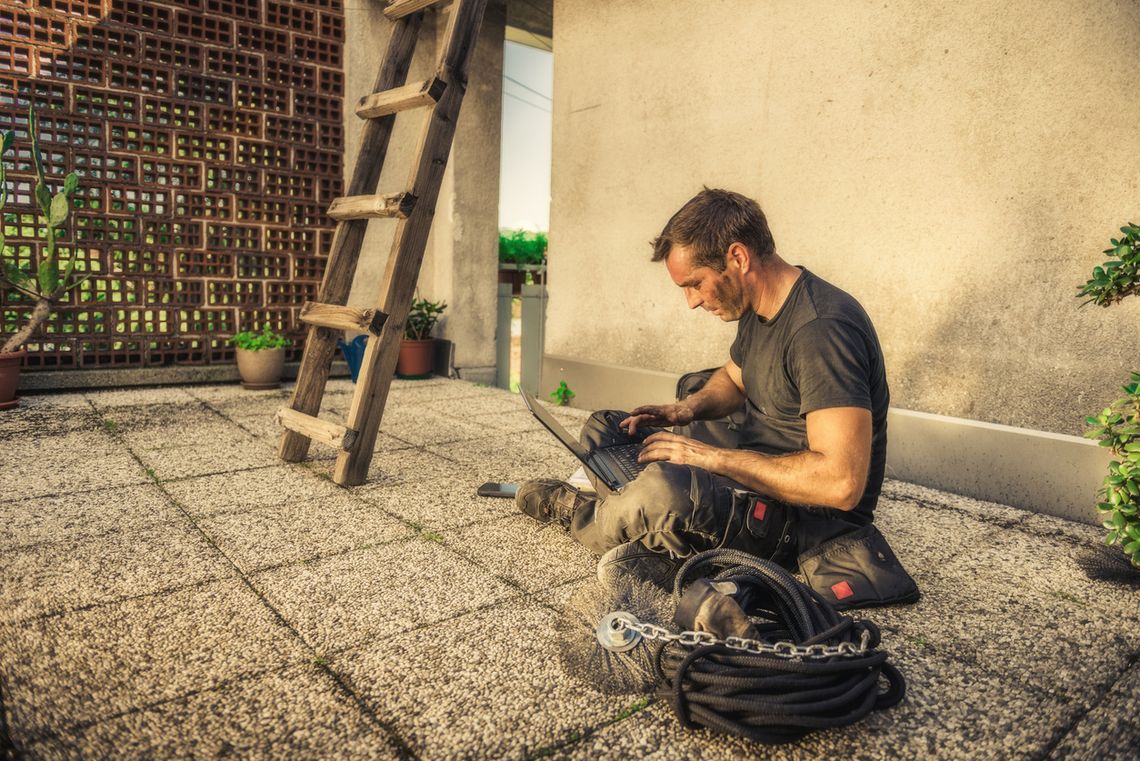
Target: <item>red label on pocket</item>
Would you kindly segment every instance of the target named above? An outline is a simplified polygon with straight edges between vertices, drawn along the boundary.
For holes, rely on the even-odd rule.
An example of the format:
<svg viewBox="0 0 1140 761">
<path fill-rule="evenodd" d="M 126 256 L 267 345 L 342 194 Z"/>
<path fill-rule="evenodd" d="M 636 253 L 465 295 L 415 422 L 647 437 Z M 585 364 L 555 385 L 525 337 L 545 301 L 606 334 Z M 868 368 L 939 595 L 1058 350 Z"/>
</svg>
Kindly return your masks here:
<svg viewBox="0 0 1140 761">
<path fill-rule="evenodd" d="M 850 585 L 847 581 L 843 581 L 830 586 L 838 601 L 854 595 L 854 592 Z"/>
<path fill-rule="evenodd" d="M 754 506 L 753 513 L 754 518 L 759 521 L 763 521 L 765 518 L 767 508 L 767 504 L 761 501 L 757 500 Z"/>
</svg>

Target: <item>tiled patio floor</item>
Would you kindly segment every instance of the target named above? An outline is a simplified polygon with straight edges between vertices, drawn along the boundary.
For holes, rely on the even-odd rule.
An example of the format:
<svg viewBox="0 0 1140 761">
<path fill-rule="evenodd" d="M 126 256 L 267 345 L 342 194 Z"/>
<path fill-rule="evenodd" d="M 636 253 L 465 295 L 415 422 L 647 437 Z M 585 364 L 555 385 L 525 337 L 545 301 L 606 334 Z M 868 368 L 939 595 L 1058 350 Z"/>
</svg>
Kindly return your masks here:
<svg viewBox="0 0 1140 761">
<path fill-rule="evenodd" d="M 480 482 L 568 475 L 576 464 L 533 420 L 515 397 L 497 389 L 443 379 L 395 382 L 367 485 L 344 490 L 331 483 L 332 452 L 315 447 L 307 464 L 283 464 L 275 457 L 275 412 L 289 392 L 246 392 L 237 386 L 193 386 L 30 397 L 21 408 L 0 416 L 0 758 L 208 757 L 301 758 L 860 758 L 1137 758 L 1140 733 L 1140 589 L 1122 582 L 1089 581 L 1077 561 L 1102 538 L 1099 529 L 889 481 L 876 519 L 926 593 L 918 605 L 868 612 L 909 684 L 905 702 L 848 728 L 815 733 L 799 743 L 774 748 L 682 729 L 664 700 L 602 695 L 561 669 L 553 640 L 561 608 L 571 591 L 593 582 L 594 559 L 557 529 L 540 527 L 517 513 L 513 501 L 475 497 Z M 322 416 L 342 421 L 352 386 L 333 380 Z M 587 417 L 581 410 L 555 411 L 573 429 Z"/>
</svg>

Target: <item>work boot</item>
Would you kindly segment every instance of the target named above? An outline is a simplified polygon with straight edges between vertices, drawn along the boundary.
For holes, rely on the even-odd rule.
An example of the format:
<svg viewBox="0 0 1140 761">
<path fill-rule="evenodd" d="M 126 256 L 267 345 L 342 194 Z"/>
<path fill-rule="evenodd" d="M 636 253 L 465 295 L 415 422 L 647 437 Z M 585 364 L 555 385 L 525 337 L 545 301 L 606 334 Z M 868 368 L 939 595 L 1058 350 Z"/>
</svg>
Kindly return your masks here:
<svg viewBox="0 0 1140 761">
<path fill-rule="evenodd" d="M 612 548 L 600 557 L 597 567 L 597 575 L 600 583 L 607 589 L 614 589 L 623 579 L 651 583 L 670 593 L 673 591 L 674 579 L 683 562 L 672 558 L 668 555 L 651 551 L 639 541 L 632 541 Z"/>
<path fill-rule="evenodd" d="M 539 479 L 525 482 L 519 486 L 516 496 L 516 503 L 521 511 L 541 523 L 558 523 L 564 528 L 569 529 L 575 510 L 583 504 L 587 498 L 582 496 L 578 489 L 562 481 L 551 479 Z"/>
</svg>

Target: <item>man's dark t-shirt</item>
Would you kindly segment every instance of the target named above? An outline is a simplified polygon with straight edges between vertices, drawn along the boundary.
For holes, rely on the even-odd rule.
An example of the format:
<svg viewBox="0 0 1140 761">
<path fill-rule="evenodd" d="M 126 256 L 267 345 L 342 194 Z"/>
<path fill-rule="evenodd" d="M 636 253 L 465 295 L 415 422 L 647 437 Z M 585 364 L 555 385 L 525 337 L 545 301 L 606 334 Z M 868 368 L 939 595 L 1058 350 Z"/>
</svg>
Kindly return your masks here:
<svg viewBox="0 0 1140 761">
<path fill-rule="evenodd" d="M 860 407 L 872 411 L 872 450 L 867 485 L 858 507 L 847 516 L 860 524 L 869 523 L 880 492 L 885 470 L 887 413 L 889 394 L 881 348 L 868 315 L 853 297 L 804 269 L 778 313 L 766 321 L 750 310 L 741 319 L 729 356 L 741 368 L 746 397 L 746 421 L 740 432 L 740 446 L 772 455 L 807 450 L 805 415 L 815 410 L 839 407 Z"/>
</svg>

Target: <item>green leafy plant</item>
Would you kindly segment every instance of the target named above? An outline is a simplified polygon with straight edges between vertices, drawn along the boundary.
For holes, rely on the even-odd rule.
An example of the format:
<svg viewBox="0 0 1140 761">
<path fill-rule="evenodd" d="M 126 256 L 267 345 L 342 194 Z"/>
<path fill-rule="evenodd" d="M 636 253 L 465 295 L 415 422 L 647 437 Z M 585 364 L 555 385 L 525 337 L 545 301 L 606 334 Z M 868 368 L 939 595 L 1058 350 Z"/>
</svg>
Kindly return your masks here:
<svg viewBox="0 0 1140 761">
<path fill-rule="evenodd" d="M 529 264 L 545 264 L 548 245 L 547 234 L 540 232 L 533 233 L 520 229 L 501 231 L 499 237 L 499 262 L 504 263 Z"/>
<path fill-rule="evenodd" d="M 571 399 L 575 397 L 575 393 L 569 388 L 566 382 L 562 380 L 557 388 L 553 391 L 549 395 L 553 402 L 560 406 L 567 406 Z"/>
<path fill-rule="evenodd" d="M 40 144 L 38 121 L 34 108 L 30 106 L 28 113 L 28 131 L 36 179 L 33 193 L 38 212 L 37 235 L 45 241 L 26 270 L 14 256 L 9 256 L 3 229 L 0 225 L 0 282 L 29 299 L 35 305 L 27 321 L 0 348 L 0 352 L 15 352 L 49 319 L 52 309 L 68 292 L 83 283 L 89 276 L 76 278 L 77 253 L 73 249 L 66 258 L 58 242 L 66 236 L 72 197 L 78 188 L 79 178 L 75 171 L 67 174 L 59 191 L 53 191 L 46 178 Z M 0 217 L 7 221 L 4 209 L 8 199 L 7 174 L 3 159 L 15 142 L 15 131 L 6 131 L 0 139 Z"/>
<path fill-rule="evenodd" d="M 261 332 L 246 331 L 235 334 L 230 341 L 236 348 L 253 351 L 257 351 L 288 347 L 291 342 L 284 336 L 273 331 L 269 324 L 264 324 Z"/>
<path fill-rule="evenodd" d="M 1085 433 L 1086 437 L 1099 440 L 1099 445 L 1110 449 L 1117 458 L 1109 463 L 1108 473 L 1099 492 L 1098 510 L 1105 519 L 1103 524 L 1109 532 L 1105 540 L 1106 545 L 1120 544 L 1134 567 L 1140 568 L 1140 373 L 1133 372 L 1129 383 L 1122 387 L 1126 396 L 1116 400 L 1098 415 L 1086 417 L 1086 422 L 1091 428 Z"/>
<path fill-rule="evenodd" d="M 1131 372 L 1130 382 L 1121 387 L 1125 396 L 1114 401 L 1097 415 L 1087 417 L 1085 422 L 1091 427 L 1085 433 L 1086 438 L 1097 439 L 1100 446 L 1110 449 L 1115 457 L 1109 464 L 1108 473 L 1098 494 L 1097 508 L 1104 520 L 1103 525 L 1109 532 L 1105 539 L 1105 545 L 1120 545 L 1134 567 L 1140 568 L 1140 373 Z M 1131 223 L 1121 228 L 1124 238 L 1111 240 L 1112 248 L 1105 250 L 1115 257 L 1093 270 L 1093 276 L 1078 292 L 1078 297 L 1088 297 L 1083 304 L 1092 303 L 1106 307 L 1136 292 L 1138 268 L 1140 264 L 1140 227 Z"/>
<path fill-rule="evenodd" d="M 1110 240 L 1111 246 L 1102 253 L 1112 254 L 1112 258 L 1093 269 L 1093 276 L 1079 289 L 1078 297 L 1088 297 L 1085 302 L 1107 307 L 1136 292 L 1138 269 L 1140 269 L 1140 228 L 1132 222 L 1121 228 L 1122 238 Z"/>
<path fill-rule="evenodd" d="M 411 305 L 405 325 L 405 340 L 425 340 L 429 338 L 431 333 L 447 306 L 445 302 L 434 302 L 424 299 L 414 299 Z"/>
</svg>

